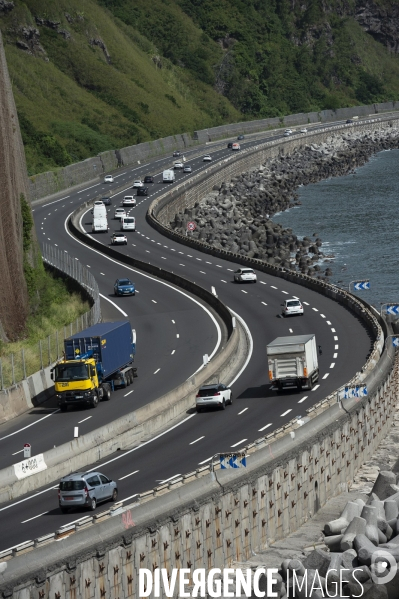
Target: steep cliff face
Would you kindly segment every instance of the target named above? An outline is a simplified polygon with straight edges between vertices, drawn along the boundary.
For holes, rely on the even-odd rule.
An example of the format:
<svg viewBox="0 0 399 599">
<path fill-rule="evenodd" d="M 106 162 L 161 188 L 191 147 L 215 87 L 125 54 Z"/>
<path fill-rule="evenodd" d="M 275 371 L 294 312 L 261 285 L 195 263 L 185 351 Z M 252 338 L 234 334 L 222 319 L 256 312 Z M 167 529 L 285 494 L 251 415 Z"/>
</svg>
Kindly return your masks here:
<svg viewBox="0 0 399 599">
<path fill-rule="evenodd" d="M 0 34 L 0 188 L 0 339 L 4 340 L 17 338 L 24 329 L 29 307 L 28 292 L 24 274 L 23 241 L 23 223 L 21 211 L 21 194 L 29 199 L 27 172 L 23 145 L 20 133 L 19 124 L 4 52 L 2 39 Z"/>
<path fill-rule="evenodd" d="M 394 2 L 379 4 L 368 0 L 356 3 L 356 11 L 354 16 L 356 20 L 366 32 L 374 37 L 377 41 L 385 46 L 393 53 L 399 53 L 399 4 Z"/>
</svg>

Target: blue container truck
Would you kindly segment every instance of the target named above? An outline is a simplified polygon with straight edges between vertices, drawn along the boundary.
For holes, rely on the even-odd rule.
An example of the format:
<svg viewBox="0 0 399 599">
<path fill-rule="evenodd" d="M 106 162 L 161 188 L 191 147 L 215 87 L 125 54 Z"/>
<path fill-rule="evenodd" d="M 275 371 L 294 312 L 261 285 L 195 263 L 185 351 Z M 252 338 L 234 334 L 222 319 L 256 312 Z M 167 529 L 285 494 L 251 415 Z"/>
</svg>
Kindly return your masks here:
<svg viewBox="0 0 399 599">
<path fill-rule="evenodd" d="M 64 358 L 52 369 L 51 376 L 54 381 L 56 394 L 61 411 L 66 411 L 70 405 L 77 405 L 82 404 L 93 407 L 97 407 L 99 400 L 110 400 L 112 391 L 117 387 L 125 387 L 133 383 L 133 379 L 137 374 L 137 369 L 133 366 L 136 347 L 136 336 L 128 321 L 99 323 L 80 332 L 64 340 Z"/>
</svg>

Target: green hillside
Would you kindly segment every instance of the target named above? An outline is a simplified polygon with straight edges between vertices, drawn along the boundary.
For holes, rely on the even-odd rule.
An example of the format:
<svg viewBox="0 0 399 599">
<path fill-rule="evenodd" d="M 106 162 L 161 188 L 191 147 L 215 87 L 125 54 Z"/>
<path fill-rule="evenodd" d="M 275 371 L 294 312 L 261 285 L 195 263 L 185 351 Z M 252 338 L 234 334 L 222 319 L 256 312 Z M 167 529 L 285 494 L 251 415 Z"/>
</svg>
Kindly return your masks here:
<svg viewBox="0 0 399 599">
<path fill-rule="evenodd" d="M 399 58 L 364 30 L 356 20 L 356 2 L 309 0 L 299 3 L 282 0 L 131 0 L 30 0 L 24 1 L 3 2 L 0 12 L 0 23 L 26 151 L 29 173 L 33 174 L 78 161 L 103 151 L 183 132 L 188 132 L 229 122 L 353 105 L 399 99 Z M 398 4 L 398 0 L 379 2 L 389 8 Z"/>
</svg>

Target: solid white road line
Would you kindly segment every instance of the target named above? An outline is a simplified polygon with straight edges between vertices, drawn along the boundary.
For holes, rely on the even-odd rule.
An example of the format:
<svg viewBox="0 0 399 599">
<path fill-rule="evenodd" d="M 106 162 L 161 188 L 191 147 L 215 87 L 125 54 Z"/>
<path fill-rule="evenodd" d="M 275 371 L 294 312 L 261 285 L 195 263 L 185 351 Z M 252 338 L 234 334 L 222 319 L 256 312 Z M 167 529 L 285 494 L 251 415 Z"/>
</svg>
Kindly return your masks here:
<svg viewBox="0 0 399 599">
<path fill-rule="evenodd" d="M 287 410 L 279 416 L 283 417 L 285 416 L 292 411 L 292 409 L 289 409 Z"/>
<path fill-rule="evenodd" d="M 24 451 L 24 449 L 23 449 L 21 450 L 20 450 L 12 454 L 12 455 L 16 455 Z"/>
<path fill-rule="evenodd" d="M 198 465 L 202 465 L 208 462 L 213 459 L 214 456 L 211 457 L 199 463 L 198 464 Z"/>
<path fill-rule="evenodd" d="M 1 441 L 10 437 L 31 427 L 54 414 L 60 411 L 60 410 L 55 408 L 53 412 L 34 422 L 3 437 L 0 440 Z"/>
<path fill-rule="evenodd" d="M 78 424 L 82 423 L 91 418 L 93 417 L 91 416 L 88 417 L 80 421 L 78 421 Z"/>
<path fill-rule="evenodd" d="M 139 470 L 137 470 L 124 476 L 118 479 L 118 480 L 122 480 L 135 474 L 139 472 Z"/>
<path fill-rule="evenodd" d="M 247 441 L 247 439 L 243 439 L 238 442 L 230 446 L 233 448 L 239 445 L 240 445 L 246 441 Z"/>
<path fill-rule="evenodd" d="M 238 319 L 245 330 L 247 336 L 249 348 L 248 346 L 247 358 L 244 364 L 238 373 L 233 379 L 233 380 L 228 383 L 229 388 L 236 382 L 246 368 L 252 356 L 253 350 L 253 339 L 250 331 L 248 326 L 241 316 L 235 312 L 229 307 L 230 313 Z"/>
<path fill-rule="evenodd" d="M 201 436 L 201 437 L 190 443 L 188 444 L 192 445 L 196 443 L 204 438 L 205 438 L 205 436 Z"/>
<path fill-rule="evenodd" d="M 158 481 L 156 482 L 160 482 L 162 484 L 170 481 L 182 475 L 180 474 L 176 474 L 169 478 L 164 480 Z"/>
<path fill-rule="evenodd" d="M 115 308 L 121 312 L 123 316 L 128 317 L 128 314 L 123 311 L 117 304 L 104 295 L 100 293 L 100 297 L 112 304 Z"/>
<path fill-rule="evenodd" d="M 240 412 L 237 414 L 240 415 L 246 411 L 247 409 L 248 411 L 248 407 L 246 408 L 245 408 Z"/>
<path fill-rule="evenodd" d="M 259 430 L 258 428 L 259 432 L 261 432 L 266 429 L 270 427 L 271 425 L 272 427 L 272 423 L 270 423 L 260 429 Z"/>
</svg>

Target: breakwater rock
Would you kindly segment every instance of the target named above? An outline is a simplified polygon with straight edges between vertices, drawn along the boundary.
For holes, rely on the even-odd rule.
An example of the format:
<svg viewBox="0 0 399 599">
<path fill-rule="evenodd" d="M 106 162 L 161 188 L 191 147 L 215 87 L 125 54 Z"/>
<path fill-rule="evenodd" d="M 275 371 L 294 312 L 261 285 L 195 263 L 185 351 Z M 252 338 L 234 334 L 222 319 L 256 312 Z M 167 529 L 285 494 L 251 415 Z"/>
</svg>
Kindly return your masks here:
<svg viewBox="0 0 399 599">
<path fill-rule="evenodd" d="M 299 204 L 297 192 L 298 187 L 336 176 L 346 175 L 365 163 L 375 152 L 399 147 L 399 130 L 391 127 L 384 130 L 351 132 L 332 135 L 322 144 L 305 143 L 287 154 L 282 151 L 278 157 L 268 160 L 262 165 L 217 186 L 192 208 L 176 214 L 169 226 L 174 230 L 185 234 L 188 221 L 195 220 L 197 227 L 191 236 L 214 247 L 252 258 L 256 258 L 281 267 L 294 269 L 317 278 L 327 278 L 331 276 L 331 256 L 325 256 L 322 251 L 322 241 L 315 232 L 309 232 L 309 236 L 299 239 L 293 231 L 273 222 L 272 215 Z"/>
</svg>

